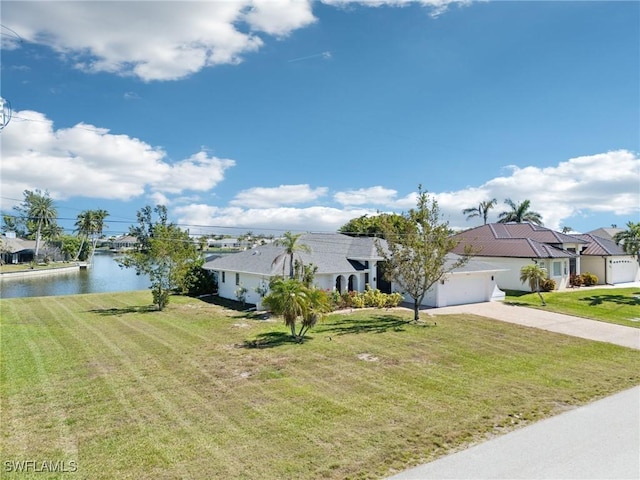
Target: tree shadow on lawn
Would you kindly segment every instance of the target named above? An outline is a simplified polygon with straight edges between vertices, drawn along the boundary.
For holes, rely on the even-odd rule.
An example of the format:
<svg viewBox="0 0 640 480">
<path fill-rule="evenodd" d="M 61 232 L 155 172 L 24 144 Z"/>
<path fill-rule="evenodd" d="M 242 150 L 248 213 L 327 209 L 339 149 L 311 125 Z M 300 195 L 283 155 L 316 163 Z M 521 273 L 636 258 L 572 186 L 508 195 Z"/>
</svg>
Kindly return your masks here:
<svg viewBox="0 0 640 480">
<path fill-rule="evenodd" d="M 241 344 L 237 345 L 241 348 L 246 348 L 250 349 L 259 348 L 272 348 L 288 344 L 301 344 L 308 340 L 312 340 L 314 338 L 306 335 L 301 341 L 297 341 L 292 337 L 290 333 L 282 332 L 265 332 L 267 333 L 258 334 L 254 340 L 246 340 Z"/>
<path fill-rule="evenodd" d="M 595 295 L 587 297 L 581 298 L 580 301 L 589 302 L 589 306 L 595 306 L 600 305 L 606 302 L 614 303 L 620 305 L 640 306 L 640 292 L 634 292 L 627 295 L 613 294 Z"/>
<path fill-rule="evenodd" d="M 89 310 L 90 313 L 94 313 L 98 314 L 102 316 L 108 316 L 121 315 L 135 313 L 144 313 L 157 312 L 159 311 L 156 305 L 146 305 L 144 306 L 132 306 L 124 308 L 113 308 L 95 309 Z"/>
<path fill-rule="evenodd" d="M 430 324 L 416 323 L 410 320 L 391 315 L 373 315 L 366 319 L 358 318 L 354 319 L 347 317 L 332 322 L 328 325 L 321 325 L 315 329 L 319 333 L 328 333 L 338 335 L 369 333 L 384 333 L 390 330 L 396 332 L 404 331 L 406 326 L 410 325 L 423 328 L 434 326 Z"/>
</svg>

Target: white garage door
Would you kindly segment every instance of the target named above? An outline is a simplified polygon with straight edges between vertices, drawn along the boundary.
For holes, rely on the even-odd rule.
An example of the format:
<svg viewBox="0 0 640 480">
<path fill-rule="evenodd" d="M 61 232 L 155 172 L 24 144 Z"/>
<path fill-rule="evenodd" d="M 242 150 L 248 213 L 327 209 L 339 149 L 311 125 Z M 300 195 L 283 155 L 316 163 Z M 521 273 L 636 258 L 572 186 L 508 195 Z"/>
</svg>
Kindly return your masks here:
<svg viewBox="0 0 640 480">
<path fill-rule="evenodd" d="M 482 302 L 487 301 L 487 292 L 485 286 L 485 274 L 480 275 L 466 274 L 461 275 L 452 275 L 448 281 L 444 285 L 446 297 L 446 304 L 450 306 L 457 305 Z"/>
<path fill-rule="evenodd" d="M 633 282 L 635 281 L 638 267 L 638 263 L 634 260 L 630 259 L 614 259 L 612 261 L 612 278 L 611 283 L 616 284 L 620 283 Z"/>
</svg>

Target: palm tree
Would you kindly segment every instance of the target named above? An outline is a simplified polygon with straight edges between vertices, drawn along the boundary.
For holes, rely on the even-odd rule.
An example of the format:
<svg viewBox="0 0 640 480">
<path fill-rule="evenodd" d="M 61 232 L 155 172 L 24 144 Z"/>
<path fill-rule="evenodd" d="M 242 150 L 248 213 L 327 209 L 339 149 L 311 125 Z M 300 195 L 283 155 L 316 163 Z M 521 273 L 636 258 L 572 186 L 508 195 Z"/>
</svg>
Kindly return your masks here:
<svg viewBox="0 0 640 480">
<path fill-rule="evenodd" d="M 543 268 L 536 264 L 530 264 L 532 265 L 527 265 L 521 268 L 520 273 L 520 281 L 523 283 L 529 283 L 532 293 L 533 291 L 537 292 L 541 300 L 543 306 L 546 306 L 546 303 L 540 292 L 540 283 L 546 279 L 547 275 L 546 269 Z"/>
<path fill-rule="evenodd" d="M 105 227 L 104 220 L 109 214 L 106 210 L 99 209 L 97 210 L 86 210 L 78 214 L 76 223 L 75 224 L 77 233 L 82 236 L 82 241 L 76 257 L 76 261 L 78 259 L 85 242 L 90 236 L 92 239 L 91 256 L 88 263 L 91 263 L 97 242 L 98 239 L 102 234 Z"/>
<path fill-rule="evenodd" d="M 462 211 L 463 214 L 468 215 L 467 220 L 477 217 L 482 217 L 486 226 L 488 219 L 488 213 L 491 208 L 495 207 L 497 200 L 494 198 L 488 201 L 483 201 L 476 207 L 467 208 Z"/>
<path fill-rule="evenodd" d="M 637 256 L 639 263 L 640 261 L 640 222 L 635 223 L 630 221 L 627 224 L 627 230 L 618 233 L 613 236 L 614 240 L 617 244 L 621 245 L 625 252 Z"/>
<path fill-rule="evenodd" d="M 57 211 L 53 204 L 53 200 L 49 196 L 48 192 L 42 193 L 37 189 L 35 192 L 25 191 L 25 203 L 27 206 L 27 215 L 29 222 L 33 222 L 36 227 L 36 236 L 35 257 L 38 257 L 43 229 L 55 223 L 57 215 Z"/>
<path fill-rule="evenodd" d="M 524 223 L 526 222 L 538 225 L 543 225 L 542 219 L 541 215 L 537 212 L 529 210 L 530 206 L 530 202 L 528 199 L 516 205 L 509 197 L 504 202 L 512 209 L 509 211 L 505 211 L 499 214 L 499 223 L 509 223 L 507 222 Z"/>
<path fill-rule="evenodd" d="M 77 219 L 75 224 L 76 230 L 75 230 L 81 238 L 81 243 L 74 260 L 77 261 L 79 258 L 83 248 L 86 240 L 87 240 L 92 229 L 92 219 L 91 210 L 86 210 L 77 215 Z"/>
<path fill-rule="evenodd" d="M 277 256 L 272 263 L 272 266 L 282 260 L 283 264 L 283 278 L 285 274 L 285 258 L 289 256 L 289 266 L 290 270 L 289 274 L 289 278 L 294 279 L 294 254 L 299 251 L 309 252 L 312 250 L 306 245 L 297 243 L 298 240 L 303 234 L 292 234 L 289 230 L 283 234 L 283 237 L 275 241 L 273 245 L 284 247 L 284 252 Z"/>
<path fill-rule="evenodd" d="M 323 290 L 315 288 L 307 288 L 308 307 L 305 313 L 303 314 L 302 327 L 298 336 L 302 338 L 311 327 L 315 326 L 320 319 L 327 313 L 331 312 L 331 304 L 327 292 Z"/>
<path fill-rule="evenodd" d="M 270 284 L 270 293 L 264 297 L 263 302 L 275 315 L 279 315 L 283 317 L 285 325 L 290 328 L 292 337 L 297 340 L 302 339 L 301 335 L 296 334 L 296 322 L 299 317 L 305 317 L 309 315 L 310 303 L 307 293 L 308 289 L 299 282 L 292 279 L 277 279 Z M 303 326 L 300 333 L 302 334 L 306 332 Z"/>
</svg>

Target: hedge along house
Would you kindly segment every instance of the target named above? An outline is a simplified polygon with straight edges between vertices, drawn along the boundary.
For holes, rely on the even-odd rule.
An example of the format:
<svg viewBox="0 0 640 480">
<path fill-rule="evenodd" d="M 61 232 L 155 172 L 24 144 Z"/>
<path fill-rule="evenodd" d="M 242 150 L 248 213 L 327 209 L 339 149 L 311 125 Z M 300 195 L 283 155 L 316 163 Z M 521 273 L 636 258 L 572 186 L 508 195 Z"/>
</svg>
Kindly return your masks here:
<svg viewBox="0 0 640 480">
<path fill-rule="evenodd" d="M 308 246 L 309 252 L 299 251 L 294 254 L 294 259 L 306 265 L 312 264 L 317 267 L 314 282 L 317 288 L 342 292 L 352 291 L 363 292 L 368 284 L 373 289 L 377 288 L 386 293 L 391 293 L 393 286 L 382 278 L 383 258 L 378 253 L 376 243 L 381 240 L 369 237 L 353 237 L 341 234 L 303 234 L 296 244 Z M 282 255 L 284 248 L 269 244 L 245 251 L 219 257 L 205 263 L 204 268 L 215 272 L 218 284 L 218 296 L 235 300 L 244 292 L 246 302 L 261 305 L 261 294 L 266 293 L 270 279 L 278 275 L 288 276 L 289 272 L 290 258 Z M 425 297 L 423 305 L 440 306 L 480 302 L 504 298 L 504 293 L 496 291 L 495 274 L 499 269 L 473 260 L 466 265 L 448 274 L 442 283 L 437 283 Z M 273 263 L 280 256 L 280 261 Z"/>
<path fill-rule="evenodd" d="M 453 252 L 462 253 L 466 246 L 472 246 L 475 256 L 503 270 L 497 274 L 497 283 L 500 289 L 524 290 L 528 291 L 530 287 L 520 281 L 520 270 L 523 266 L 535 263 L 546 269 L 549 278 L 556 282 L 556 288 L 560 290 L 570 286 L 570 276 L 588 272 L 596 274 L 599 284 L 607 283 L 611 284 L 637 281 L 637 263 L 633 256 L 627 255 L 614 242 L 591 235 L 570 235 L 528 223 L 494 223 L 485 225 L 459 233 L 454 237 L 461 241 Z M 608 271 L 604 270 L 605 262 L 608 266 Z"/>
</svg>

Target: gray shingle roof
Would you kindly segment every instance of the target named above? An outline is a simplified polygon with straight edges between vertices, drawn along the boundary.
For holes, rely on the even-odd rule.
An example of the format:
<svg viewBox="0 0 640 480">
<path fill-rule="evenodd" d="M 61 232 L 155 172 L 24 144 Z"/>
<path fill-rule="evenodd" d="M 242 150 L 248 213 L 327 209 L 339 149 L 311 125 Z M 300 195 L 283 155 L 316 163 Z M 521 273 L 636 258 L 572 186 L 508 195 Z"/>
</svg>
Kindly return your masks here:
<svg viewBox="0 0 640 480">
<path fill-rule="evenodd" d="M 8 238 L 3 235 L 0 239 L 0 243 L 2 247 L 2 250 L 11 253 L 15 253 L 27 250 L 35 250 L 36 240 L 29 240 L 18 238 Z"/>
<path fill-rule="evenodd" d="M 368 237 L 352 237 L 341 234 L 319 234 L 314 233 L 302 235 L 298 241 L 298 245 L 307 245 L 311 252 L 297 251 L 294 258 L 299 259 L 306 265 L 312 263 L 318 267 L 317 274 L 332 273 L 349 273 L 361 270 L 365 267 L 361 262 L 381 259 L 377 252 L 376 245 L 376 239 Z M 289 272 L 289 257 L 282 258 L 274 264 L 274 260 L 283 254 L 283 247 L 268 244 L 238 253 L 222 256 L 205 263 L 204 268 L 211 270 L 227 270 L 269 276 L 282 274 L 284 264 L 285 274 Z"/>
</svg>

